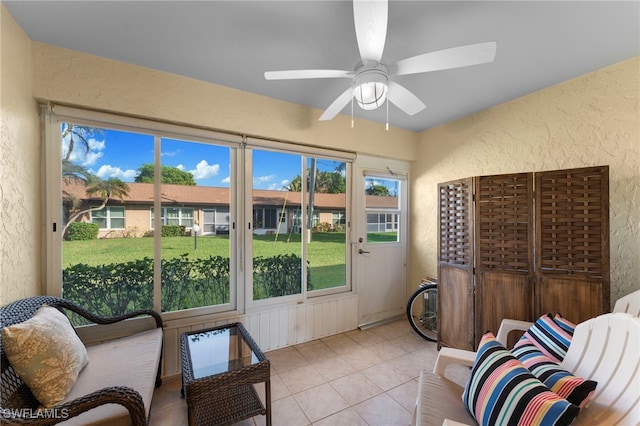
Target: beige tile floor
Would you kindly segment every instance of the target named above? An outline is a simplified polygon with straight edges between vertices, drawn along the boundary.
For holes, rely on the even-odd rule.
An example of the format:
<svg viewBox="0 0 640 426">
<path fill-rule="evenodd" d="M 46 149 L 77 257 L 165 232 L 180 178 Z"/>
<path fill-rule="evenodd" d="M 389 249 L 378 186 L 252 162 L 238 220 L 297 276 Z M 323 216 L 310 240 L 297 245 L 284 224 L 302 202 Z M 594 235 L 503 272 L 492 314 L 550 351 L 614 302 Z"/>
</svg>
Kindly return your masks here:
<svg viewBox="0 0 640 426">
<path fill-rule="evenodd" d="M 417 392 L 419 372 L 424 368 L 432 369 L 437 354 L 436 343 L 426 341 L 413 332 L 406 320 L 400 320 L 365 330 L 356 330 L 265 353 L 272 363 L 272 417 L 274 425 L 299 426 L 312 425 L 316 426 L 357 425 L 406 426 L 410 424 Z M 187 410 L 185 401 L 180 395 L 180 379 L 165 380 L 161 387 L 154 392 L 150 426 L 187 425 Z M 257 416 L 237 424 L 249 426 L 261 426 L 265 424 L 265 416 Z M 264 386 L 256 385 L 258 391 L 264 400 Z"/>
</svg>

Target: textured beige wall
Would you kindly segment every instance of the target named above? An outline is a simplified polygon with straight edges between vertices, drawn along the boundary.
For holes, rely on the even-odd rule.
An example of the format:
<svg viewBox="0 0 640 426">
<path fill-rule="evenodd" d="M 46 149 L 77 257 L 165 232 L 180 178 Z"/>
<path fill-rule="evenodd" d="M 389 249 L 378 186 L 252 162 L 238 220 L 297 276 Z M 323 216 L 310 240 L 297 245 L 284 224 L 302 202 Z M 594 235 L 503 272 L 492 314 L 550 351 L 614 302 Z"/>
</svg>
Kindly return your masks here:
<svg viewBox="0 0 640 426">
<path fill-rule="evenodd" d="M 40 169 L 41 162 L 40 151 L 40 129 L 37 105 L 31 96 L 30 66 L 30 41 L 3 5 L 0 5 L 0 38 L 1 42 L 0 65 L 1 72 L 0 83 L 0 265 L 0 305 L 16 299 L 41 293 L 41 237 L 42 231 L 40 186 L 41 182 Z"/>
<path fill-rule="evenodd" d="M 325 147 L 345 149 L 383 157 L 404 160 L 414 160 L 416 154 L 418 133 L 393 128 L 384 132 L 384 125 L 357 119 L 355 128 L 351 128 L 350 116 L 340 115 L 330 122 L 318 122 L 319 110 L 200 81 L 123 63 L 45 44 L 33 42 L 33 93 L 36 98 L 91 108 L 172 121 L 256 136 Z"/>
<path fill-rule="evenodd" d="M 412 205 L 410 221 L 412 225 L 411 259 L 412 265 L 410 286 L 414 287 L 422 276 L 437 274 L 437 183 L 464 177 L 604 165 L 610 166 L 611 292 L 612 305 L 618 297 L 640 288 L 640 56 L 528 95 L 487 110 L 423 132 L 420 136 L 417 160 L 412 167 Z"/>
</svg>

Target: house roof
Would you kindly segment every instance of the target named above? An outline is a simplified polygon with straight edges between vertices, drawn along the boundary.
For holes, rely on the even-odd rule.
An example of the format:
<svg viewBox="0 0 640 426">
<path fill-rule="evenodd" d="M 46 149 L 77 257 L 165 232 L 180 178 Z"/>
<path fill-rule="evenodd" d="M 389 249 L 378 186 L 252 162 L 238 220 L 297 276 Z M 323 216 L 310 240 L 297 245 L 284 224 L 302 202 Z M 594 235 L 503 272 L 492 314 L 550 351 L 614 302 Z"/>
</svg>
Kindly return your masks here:
<svg viewBox="0 0 640 426">
<path fill-rule="evenodd" d="M 199 206 L 206 205 L 229 205 L 230 192 L 229 188 L 223 187 L 193 186 L 162 184 L 161 189 L 161 202 L 165 205 Z M 253 189 L 253 203 L 257 206 L 301 206 L 301 193 L 286 191 Z M 129 187 L 129 195 L 122 200 L 125 204 L 137 204 L 152 205 L 154 198 L 154 185 L 149 183 L 134 183 L 126 183 Z M 314 204 L 315 208 L 334 209 L 345 209 L 346 203 L 346 195 L 340 194 L 315 193 L 314 198 Z M 389 209 L 397 208 L 398 204 L 397 197 L 367 195 L 367 208 Z M 63 182 L 63 191 L 74 195 L 83 200 L 92 201 L 101 201 L 100 197 L 87 195 L 84 185 L 80 182 Z"/>
</svg>

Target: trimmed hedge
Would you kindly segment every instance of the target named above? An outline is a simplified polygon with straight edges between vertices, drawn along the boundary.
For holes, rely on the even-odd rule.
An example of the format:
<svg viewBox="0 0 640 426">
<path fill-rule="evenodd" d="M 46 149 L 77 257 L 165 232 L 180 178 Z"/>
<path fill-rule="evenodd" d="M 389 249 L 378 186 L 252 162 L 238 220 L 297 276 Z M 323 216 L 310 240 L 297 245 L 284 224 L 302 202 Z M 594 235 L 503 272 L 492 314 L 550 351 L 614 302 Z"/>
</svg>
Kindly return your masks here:
<svg viewBox="0 0 640 426">
<path fill-rule="evenodd" d="M 72 222 L 68 227 L 65 234 L 64 239 L 69 241 L 88 240 L 97 239 L 99 231 L 99 225 L 94 223 L 82 222 Z"/>
<path fill-rule="evenodd" d="M 162 237 L 166 237 L 185 236 L 186 234 L 186 227 L 182 225 L 162 225 L 161 228 L 161 235 Z"/>
<path fill-rule="evenodd" d="M 92 266 L 84 264 L 73 265 L 63 270 L 63 297 L 75 302 L 101 316 L 114 316 L 140 309 L 153 309 L 153 259 L 146 257 L 129 262 Z M 201 259 L 191 259 L 185 254 L 179 257 L 161 261 L 161 271 L 162 312 L 229 303 L 230 273 L 229 259 L 217 256 Z M 280 255 L 272 258 L 254 258 L 254 300 L 301 293 L 301 258 L 295 255 Z M 308 286 L 311 290 L 310 275 L 310 268 L 307 268 Z M 73 322 L 78 325 L 76 317 Z"/>
</svg>

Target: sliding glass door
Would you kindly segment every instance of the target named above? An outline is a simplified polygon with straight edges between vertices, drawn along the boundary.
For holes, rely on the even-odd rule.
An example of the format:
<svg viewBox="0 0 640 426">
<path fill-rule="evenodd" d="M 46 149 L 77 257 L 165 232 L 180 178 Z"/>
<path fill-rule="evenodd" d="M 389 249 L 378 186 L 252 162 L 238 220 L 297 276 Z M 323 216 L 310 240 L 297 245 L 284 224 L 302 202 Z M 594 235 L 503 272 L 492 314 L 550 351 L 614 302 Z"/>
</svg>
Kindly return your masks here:
<svg viewBox="0 0 640 426">
<path fill-rule="evenodd" d="M 346 162 L 307 156 L 295 153 L 251 148 L 252 177 L 250 191 L 252 216 L 250 241 L 253 278 L 252 292 L 254 301 L 306 294 L 310 296 L 348 288 L 347 271 L 347 193 Z"/>
</svg>

